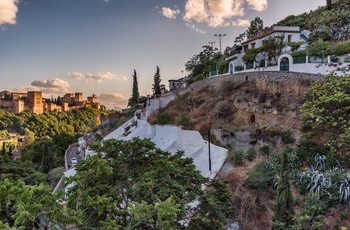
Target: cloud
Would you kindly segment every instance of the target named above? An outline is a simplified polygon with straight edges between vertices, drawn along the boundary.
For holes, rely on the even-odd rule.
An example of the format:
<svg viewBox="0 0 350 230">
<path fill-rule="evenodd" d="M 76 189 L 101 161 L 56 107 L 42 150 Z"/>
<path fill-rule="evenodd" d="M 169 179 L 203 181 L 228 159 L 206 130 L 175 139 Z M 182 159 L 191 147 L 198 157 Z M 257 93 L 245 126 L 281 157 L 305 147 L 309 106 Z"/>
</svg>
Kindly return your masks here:
<svg viewBox="0 0 350 230">
<path fill-rule="evenodd" d="M 99 93 L 101 94 L 96 94 L 98 100 L 101 104 L 105 105 L 108 109 L 125 108 L 127 103 L 127 98 L 120 94 L 116 93 Z"/>
<path fill-rule="evenodd" d="M 162 11 L 161 13 L 166 17 L 170 19 L 176 19 L 177 15 L 181 13 L 181 12 L 177 7 L 177 6 L 174 7 L 176 8 L 172 10 L 172 9 L 166 7 L 162 7 Z"/>
<path fill-rule="evenodd" d="M 261 11 L 259 12 L 266 10 L 267 6 L 267 1 L 269 0 L 246 0 L 249 5 L 252 9 L 256 11 Z"/>
<path fill-rule="evenodd" d="M 64 93 L 69 92 L 70 88 L 71 88 L 68 82 L 63 80 L 63 79 L 56 78 L 52 80 L 34 80 L 31 84 L 32 87 L 35 87 L 44 93 L 49 94 L 60 94 Z"/>
<path fill-rule="evenodd" d="M 92 73 L 86 74 L 84 75 L 83 73 L 79 72 L 72 72 L 68 73 L 68 76 L 74 79 L 81 80 L 85 80 L 85 83 L 89 84 L 91 79 L 96 80 L 97 83 L 101 83 L 104 80 L 114 80 L 127 81 L 128 79 L 124 76 L 117 76 L 114 74 L 108 71 L 103 71 L 96 74 L 90 74 Z"/>
<path fill-rule="evenodd" d="M 18 0 L 1 0 L 0 3 L 0 25 L 9 24 L 16 24 L 16 14 L 18 11 L 18 6 L 17 8 Z"/>
<path fill-rule="evenodd" d="M 186 26 L 191 29 L 194 30 L 199 33 L 205 34 L 207 32 L 205 31 L 200 29 L 195 26 L 194 24 L 186 23 Z"/>
<path fill-rule="evenodd" d="M 244 9 L 246 2 L 251 9 L 258 11 L 262 11 L 266 9 L 267 5 L 267 0 L 187 0 L 185 6 L 185 12 L 182 20 L 189 22 L 206 23 L 210 27 L 229 26 L 228 20 L 235 16 L 244 16 Z"/>
<path fill-rule="evenodd" d="M 232 21 L 232 26 L 244 26 L 242 27 L 250 26 L 250 20 L 244 19 L 238 19 L 234 21 Z"/>
</svg>

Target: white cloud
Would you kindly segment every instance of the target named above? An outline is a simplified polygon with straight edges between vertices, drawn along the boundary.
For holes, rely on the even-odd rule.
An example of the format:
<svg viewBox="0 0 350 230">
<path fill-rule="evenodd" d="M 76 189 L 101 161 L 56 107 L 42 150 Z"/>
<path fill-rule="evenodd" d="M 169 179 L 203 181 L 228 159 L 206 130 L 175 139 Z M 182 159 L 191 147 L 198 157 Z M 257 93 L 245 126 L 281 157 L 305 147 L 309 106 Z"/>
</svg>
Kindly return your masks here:
<svg viewBox="0 0 350 230">
<path fill-rule="evenodd" d="M 97 98 L 100 103 L 104 105 L 109 109 L 121 108 L 125 108 L 127 103 L 127 98 L 120 94 L 116 93 L 103 93 L 99 94 L 96 94 Z"/>
<path fill-rule="evenodd" d="M 18 11 L 18 6 L 17 8 L 18 0 L 0 0 L 0 25 L 9 24 L 16 24 L 16 14 Z"/>
<path fill-rule="evenodd" d="M 83 80 L 86 84 L 89 84 L 91 79 L 96 80 L 97 83 L 101 83 L 104 80 L 113 80 L 128 81 L 128 79 L 124 76 L 122 76 L 116 75 L 108 71 L 103 71 L 96 74 L 90 74 L 92 73 L 86 74 L 84 75 L 83 73 L 79 72 L 72 72 L 68 73 L 68 76 L 71 78 L 79 80 Z"/>
<path fill-rule="evenodd" d="M 244 26 L 242 27 L 250 26 L 250 20 L 244 19 L 238 19 L 234 21 L 232 21 L 232 26 Z"/>
<path fill-rule="evenodd" d="M 67 74 L 72 78 L 77 79 L 82 79 L 86 77 L 81 73 L 79 72 L 71 72 Z"/>
<path fill-rule="evenodd" d="M 170 19 L 176 19 L 177 15 L 181 13 L 181 12 L 177 7 L 176 5 L 175 8 L 176 9 L 171 9 L 166 7 L 162 7 L 162 11 L 161 13 L 166 17 Z"/>
<path fill-rule="evenodd" d="M 31 84 L 31 85 L 36 87 L 53 88 L 61 87 L 65 88 L 70 87 L 69 83 L 63 80 L 63 79 L 56 78 L 52 80 L 34 80 Z"/>
<path fill-rule="evenodd" d="M 206 23 L 207 25 L 211 27 L 228 26 L 229 24 L 228 20 L 233 17 L 238 16 L 244 16 L 244 10 L 245 4 L 246 2 L 251 9 L 258 11 L 262 11 L 266 9 L 268 0 L 187 0 L 185 6 L 185 13 L 183 19 L 188 22 Z"/>
<path fill-rule="evenodd" d="M 250 7 L 254 10 L 258 11 L 262 11 L 266 10 L 267 6 L 268 0 L 246 0 Z"/>
<path fill-rule="evenodd" d="M 70 86 L 68 82 L 63 80 L 63 79 L 56 78 L 52 80 L 34 80 L 31 84 L 31 86 L 36 88 L 43 92 L 43 93 L 52 94 L 60 94 L 64 93 L 69 92 L 70 88 Z"/>
<path fill-rule="evenodd" d="M 194 30 L 199 33 L 205 34 L 207 32 L 205 31 L 200 29 L 195 26 L 194 24 L 186 23 L 186 26 L 191 29 Z"/>
</svg>

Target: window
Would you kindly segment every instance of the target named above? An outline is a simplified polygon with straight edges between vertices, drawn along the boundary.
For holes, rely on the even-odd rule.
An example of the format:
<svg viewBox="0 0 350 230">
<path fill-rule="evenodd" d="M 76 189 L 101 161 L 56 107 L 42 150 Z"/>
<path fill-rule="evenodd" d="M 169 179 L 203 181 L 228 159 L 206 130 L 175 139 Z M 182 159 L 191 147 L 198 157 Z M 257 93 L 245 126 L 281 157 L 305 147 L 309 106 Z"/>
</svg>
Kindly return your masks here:
<svg viewBox="0 0 350 230">
<path fill-rule="evenodd" d="M 292 40 L 292 35 L 288 35 L 288 42 L 291 42 Z"/>
</svg>

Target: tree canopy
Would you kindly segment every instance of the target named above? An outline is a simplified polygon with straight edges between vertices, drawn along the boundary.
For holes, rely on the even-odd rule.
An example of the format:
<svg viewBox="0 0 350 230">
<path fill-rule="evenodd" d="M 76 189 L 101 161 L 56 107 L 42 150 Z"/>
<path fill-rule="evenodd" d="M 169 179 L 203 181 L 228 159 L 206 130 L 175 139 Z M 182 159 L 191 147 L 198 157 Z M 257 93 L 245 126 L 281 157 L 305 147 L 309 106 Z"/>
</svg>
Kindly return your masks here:
<svg viewBox="0 0 350 230">
<path fill-rule="evenodd" d="M 350 108 L 350 78 L 347 76 L 338 76 L 332 73 L 325 77 L 324 82 L 318 82 L 314 83 L 305 95 L 306 100 L 301 109 L 302 114 L 302 118 L 305 128 L 317 133 L 318 137 L 327 137 L 327 146 L 333 151 L 337 153 L 345 160 L 350 153 Z"/>
<path fill-rule="evenodd" d="M 219 226 L 224 227 L 225 219 L 217 219 L 217 213 L 229 213 L 221 209 L 229 210 L 229 196 L 221 183 L 209 184 L 209 180 L 202 177 L 193 164 L 192 159 L 183 157 L 183 151 L 172 155 L 155 147 L 155 144 L 146 139 L 142 140 L 137 138 L 129 141 L 124 141 L 111 139 L 103 142 L 103 146 L 95 148 L 100 154 L 80 163 L 76 166 L 77 174 L 69 179 L 66 184 L 73 184 L 68 193 L 68 207 L 81 215 L 81 227 L 88 227 L 103 228 L 107 226 L 124 229 L 132 226 L 144 229 L 172 229 L 179 225 L 181 221 L 189 220 L 185 217 L 201 206 L 191 207 L 190 203 L 202 198 L 207 197 L 201 204 L 209 208 L 201 214 L 197 214 L 197 218 L 201 220 L 205 218 L 215 222 Z M 207 184 L 208 188 L 217 189 L 218 193 L 210 193 L 201 189 L 202 184 Z M 102 153 L 107 154 L 102 157 Z"/>
</svg>

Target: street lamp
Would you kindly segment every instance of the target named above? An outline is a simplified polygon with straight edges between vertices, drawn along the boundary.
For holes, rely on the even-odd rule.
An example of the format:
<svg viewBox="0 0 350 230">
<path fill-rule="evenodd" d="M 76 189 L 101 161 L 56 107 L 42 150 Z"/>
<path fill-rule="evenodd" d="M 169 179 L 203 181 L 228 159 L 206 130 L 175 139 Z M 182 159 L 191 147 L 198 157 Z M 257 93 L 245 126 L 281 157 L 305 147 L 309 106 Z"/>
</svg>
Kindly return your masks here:
<svg viewBox="0 0 350 230">
<path fill-rule="evenodd" d="M 322 50 L 322 65 L 324 62 L 324 50 Z"/>
<path fill-rule="evenodd" d="M 306 45 L 306 63 L 309 63 L 309 55 L 308 54 L 309 42 L 307 42 Z"/>
<path fill-rule="evenodd" d="M 208 129 L 208 148 L 209 162 L 209 172 L 211 176 L 211 156 L 210 145 L 211 139 L 210 141 L 211 135 L 211 124 L 210 127 Z"/>
</svg>

